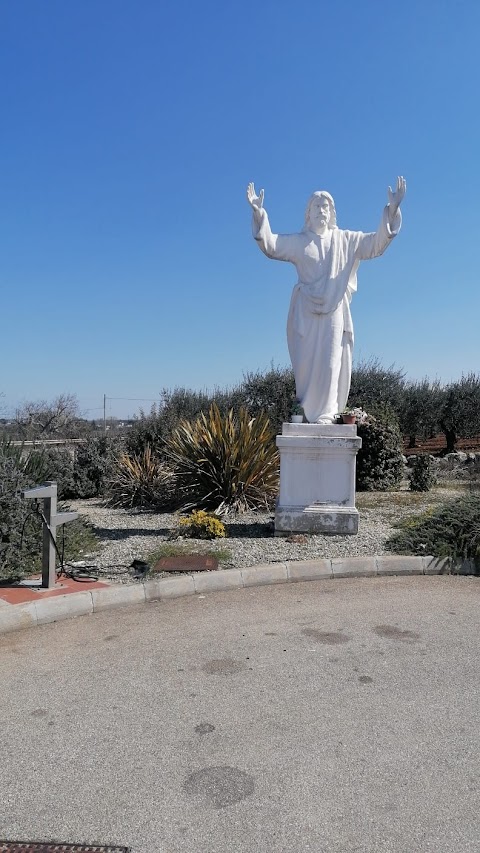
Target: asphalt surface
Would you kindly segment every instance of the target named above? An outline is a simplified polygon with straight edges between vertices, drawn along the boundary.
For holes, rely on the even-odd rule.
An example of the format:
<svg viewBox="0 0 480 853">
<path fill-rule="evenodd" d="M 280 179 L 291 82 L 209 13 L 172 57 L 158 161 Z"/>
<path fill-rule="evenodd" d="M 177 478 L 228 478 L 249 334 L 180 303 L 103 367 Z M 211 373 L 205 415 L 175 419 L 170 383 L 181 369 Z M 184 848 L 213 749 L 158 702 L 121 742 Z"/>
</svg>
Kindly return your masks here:
<svg viewBox="0 0 480 853">
<path fill-rule="evenodd" d="M 478 853 L 480 846 L 480 730 L 479 579 L 435 576 L 327 581 L 254 588 L 147 604 L 78 618 L 0 637 L 0 704 L 2 720 L 0 838 L 131 845 L 132 853 L 288 853 L 413 853 Z"/>
</svg>

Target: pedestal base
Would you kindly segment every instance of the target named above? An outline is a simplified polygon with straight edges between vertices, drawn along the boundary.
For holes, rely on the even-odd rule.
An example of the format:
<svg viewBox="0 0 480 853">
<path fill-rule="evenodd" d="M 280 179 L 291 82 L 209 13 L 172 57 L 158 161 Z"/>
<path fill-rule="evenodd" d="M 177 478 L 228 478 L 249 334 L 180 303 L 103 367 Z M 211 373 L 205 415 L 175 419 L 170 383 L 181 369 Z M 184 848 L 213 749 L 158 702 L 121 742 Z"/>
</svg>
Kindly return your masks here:
<svg viewBox="0 0 480 853">
<path fill-rule="evenodd" d="M 325 506 L 319 507 L 313 506 L 305 507 L 302 511 L 294 507 L 277 507 L 275 517 L 275 536 L 287 536 L 294 532 L 300 532 L 313 534 L 348 535 L 353 535 L 358 533 L 359 514 L 357 508 L 341 508 L 334 506 Z"/>
<path fill-rule="evenodd" d="M 282 435 L 276 437 L 280 455 L 280 494 L 275 515 L 275 536 L 285 536 L 295 532 L 337 535 L 355 535 L 358 531 L 358 512 L 355 507 L 355 468 L 356 454 L 361 446 L 361 440 L 356 433 L 356 426 L 344 425 L 292 424 L 283 424 Z"/>
</svg>

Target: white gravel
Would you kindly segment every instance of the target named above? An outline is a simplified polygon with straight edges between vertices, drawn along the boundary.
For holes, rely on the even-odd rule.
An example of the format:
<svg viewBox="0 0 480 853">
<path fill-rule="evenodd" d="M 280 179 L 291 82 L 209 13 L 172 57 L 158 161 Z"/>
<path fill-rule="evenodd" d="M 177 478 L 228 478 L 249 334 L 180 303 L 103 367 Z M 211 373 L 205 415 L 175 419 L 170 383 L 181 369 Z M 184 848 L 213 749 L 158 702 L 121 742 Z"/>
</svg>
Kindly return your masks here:
<svg viewBox="0 0 480 853">
<path fill-rule="evenodd" d="M 173 541 L 192 552 L 222 549 L 230 551 L 230 557 L 221 561 L 222 568 L 241 568 L 270 562 L 370 555 L 380 555 L 385 553 L 385 542 L 394 529 L 381 518 L 375 510 L 361 510 L 359 532 L 356 536 L 332 536 L 314 535 L 293 537 L 293 541 L 273 535 L 273 513 L 251 513 L 226 519 L 228 538 L 209 541 L 180 537 L 177 533 L 179 516 L 173 513 L 158 514 L 105 507 L 99 499 L 69 502 L 70 508 L 77 511 L 92 523 L 102 543 L 102 547 L 98 554 L 86 556 L 86 562 L 99 565 L 103 575 L 124 582 L 132 579 L 127 568 L 134 559 L 145 560 L 151 553 L 166 543 Z"/>
</svg>

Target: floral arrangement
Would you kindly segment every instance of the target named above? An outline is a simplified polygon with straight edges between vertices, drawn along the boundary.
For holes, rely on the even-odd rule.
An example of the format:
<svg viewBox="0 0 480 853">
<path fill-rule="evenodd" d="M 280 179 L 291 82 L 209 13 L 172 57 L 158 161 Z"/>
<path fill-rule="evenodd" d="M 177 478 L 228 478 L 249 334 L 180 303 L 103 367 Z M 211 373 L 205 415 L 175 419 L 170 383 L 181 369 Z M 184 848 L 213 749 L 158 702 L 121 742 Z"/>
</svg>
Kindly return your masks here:
<svg viewBox="0 0 480 853">
<path fill-rule="evenodd" d="M 339 416 L 341 419 L 342 415 L 347 415 L 355 418 L 356 423 L 361 424 L 365 423 L 370 420 L 370 417 L 367 412 L 366 412 L 359 407 L 354 407 L 352 408 L 346 408 Z"/>
</svg>

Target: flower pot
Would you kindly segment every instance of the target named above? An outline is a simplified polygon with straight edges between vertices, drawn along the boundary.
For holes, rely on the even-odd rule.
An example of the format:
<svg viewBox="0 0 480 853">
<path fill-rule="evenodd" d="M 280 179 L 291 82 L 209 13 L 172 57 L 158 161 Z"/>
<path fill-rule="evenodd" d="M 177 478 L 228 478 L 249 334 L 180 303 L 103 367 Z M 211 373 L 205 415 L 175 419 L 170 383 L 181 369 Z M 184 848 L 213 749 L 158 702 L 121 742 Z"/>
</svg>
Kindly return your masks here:
<svg viewBox="0 0 480 853">
<path fill-rule="evenodd" d="M 341 415 L 343 424 L 355 424 L 356 420 L 356 416 L 352 414 L 343 414 Z"/>
<path fill-rule="evenodd" d="M 291 418 L 291 423 L 303 423 L 303 415 L 292 415 Z"/>
</svg>

